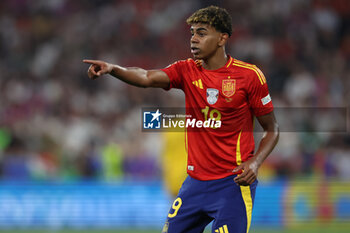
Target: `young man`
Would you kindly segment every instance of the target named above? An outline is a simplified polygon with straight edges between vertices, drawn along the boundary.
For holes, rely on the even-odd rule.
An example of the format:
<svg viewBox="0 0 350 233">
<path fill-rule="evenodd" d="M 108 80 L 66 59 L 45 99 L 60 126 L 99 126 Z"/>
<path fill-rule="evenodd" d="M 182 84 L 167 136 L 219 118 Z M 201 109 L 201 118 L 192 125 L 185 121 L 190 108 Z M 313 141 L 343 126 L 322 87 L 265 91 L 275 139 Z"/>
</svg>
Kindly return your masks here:
<svg viewBox="0 0 350 233">
<path fill-rule="evenodd" d="M 265 78 L 261 71 L 255 66 L 235 59 L 225 53 L 225 44 L 232 33 L 231 18 L 225 9 L 212 6 L 199 10 L 186 20 L 191 27 L 191 52 L 195 60 L 179 61 L 161 70 L 146 70 L 139 68 L 127 68 L 95 60 L 83 60 L 91 65 L 88 70 L 88 76 L 93 80 L 104 74 L 109 74 L 129 84 L 140 87 L 157 87 L 166 89 L 179 88 L 184 91 L 186 98 L 186 108 L 190 109 L 194 118 L 201 119 L 215 118 L 221 120 L 222 124 L 221 129 L 213 128 L 196 132 L 187 132 L 188 174 L 168 215 L 163 232 L 176 233 L 202 233 L 206 225 L 213 221 L 212 232 L 225 233 L 245 233 L 249 231 L 253 204 L 257 182 L 258 169 L 277 143 L 279 132 Z M 255 153 L 254 154 L 253 120 L 255 115 L 265 132 Z"/>
</svg>

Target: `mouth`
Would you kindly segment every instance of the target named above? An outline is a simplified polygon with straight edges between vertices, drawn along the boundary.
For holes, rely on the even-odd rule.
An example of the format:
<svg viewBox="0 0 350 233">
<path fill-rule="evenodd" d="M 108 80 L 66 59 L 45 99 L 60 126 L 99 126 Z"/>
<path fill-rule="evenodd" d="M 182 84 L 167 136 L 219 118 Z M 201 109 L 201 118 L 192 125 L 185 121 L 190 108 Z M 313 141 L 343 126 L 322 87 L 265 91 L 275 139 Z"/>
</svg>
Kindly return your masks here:
<svg viewBox="0 0 350 233">
<path fill-rule="evenodd" d="M 191 53 L 194 54 L 198 54 L 200 51 L 200 49 L 196 47 L 191 47 Z"/>
</svg>

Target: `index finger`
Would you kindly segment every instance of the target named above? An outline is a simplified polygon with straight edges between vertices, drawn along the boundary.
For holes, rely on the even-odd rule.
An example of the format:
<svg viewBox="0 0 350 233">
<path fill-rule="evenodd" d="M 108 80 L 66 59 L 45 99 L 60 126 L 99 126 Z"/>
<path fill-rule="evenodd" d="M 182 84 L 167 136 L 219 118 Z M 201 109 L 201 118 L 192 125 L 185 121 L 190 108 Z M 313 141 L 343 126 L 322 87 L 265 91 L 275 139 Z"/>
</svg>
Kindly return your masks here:
<svg viewBox="0 0 350 233">
<path fill-rule="evenodd" d="M 94 60 L 84 59 L 83 62 L 89 64 L 93 64 L 100 65 L 101 63 L 102 62 L 98 60 Z"/>
</svg>

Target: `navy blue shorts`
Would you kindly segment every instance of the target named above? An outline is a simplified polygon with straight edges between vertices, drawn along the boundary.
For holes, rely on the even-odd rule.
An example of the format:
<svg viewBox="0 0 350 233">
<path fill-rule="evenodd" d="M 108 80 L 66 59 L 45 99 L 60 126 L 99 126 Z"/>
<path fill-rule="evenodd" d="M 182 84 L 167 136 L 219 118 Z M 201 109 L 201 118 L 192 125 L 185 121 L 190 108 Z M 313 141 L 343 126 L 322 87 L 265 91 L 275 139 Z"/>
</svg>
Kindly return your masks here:
<svg viewBox="0 0 350 233">
<path fill-rule="evenodd" d="M 212 233 L 248 233 L 251 222 L 252 211 L 256 188 L 258 181 L 256 180 L 251 186 L 238 186 L 233 180 L 237 175 L 233 175 L 219 180 L 203 181 L 197 180 L 189 176 L 185 180 L 170 210 L 165 224 L 162 233 L 202 233 L 207 225 L 213 221 L 212 228 Z"/>
</svg>

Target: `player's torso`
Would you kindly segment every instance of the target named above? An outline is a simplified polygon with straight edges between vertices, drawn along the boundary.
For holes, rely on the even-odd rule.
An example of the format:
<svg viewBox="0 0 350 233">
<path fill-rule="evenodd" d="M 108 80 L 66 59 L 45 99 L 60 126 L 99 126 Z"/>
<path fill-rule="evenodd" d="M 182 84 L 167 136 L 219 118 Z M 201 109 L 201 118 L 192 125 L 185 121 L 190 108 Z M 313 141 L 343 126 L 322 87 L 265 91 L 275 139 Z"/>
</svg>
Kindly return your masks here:
<svg viewBox="0 0 350 233">
<path fill-rule="evenodd" d="M 247 75 L 246 69 L 234 66 L 232 57 L 225 66 L 217 70 L 206 70 L 193 61 L 188 62 L 187 71 L 183 80 L 183 87 L 186 97 L 186 101 L 187 113 L 198 120 L 205 120 L 212 119 L 221 121 L 221 128 L 200 129 L 193 133 L 188 129 L 188 173 L 195 178 L 204 179 L 215 179 L 224 177 L 231 174 L 229 171 L 234 168 L 238 155 L 241 159 L 241 154 L 237 155 L 237 144 L 244 138 L 245 143 L 244 147 L 239 149 L 244 151 L 243 157 L 245 160 L 254 148 L 254 142 L 251 137 L 245 132 L 251 132 L 253 125 L 252 114 L 250 110 L 248 96 L 249 75 Z"/>
<path fill-rule="evenodd" d="M 217 114 L 219 114 L 227 120 L 237 117 L 237 113 L 245 111 L 249 108 L 247 94 L 247 82 L 248 82 L 246 73 L 241 69 L 237 69 L 229 62 L 225 66 L 217 70 L 206 70 L 200 66 L 193 65 L 188 67 L 189 71 L 184 79 L 184 91 L 186 95 L 186 108 L 199 108 L 200 112 L 197 111 L 196 117 L 200 117 L 197 115 L 203 115 L 204 118 L 216 118 Z M 207 116 L 205 115 L 208 110 Z"/>
</svg>

